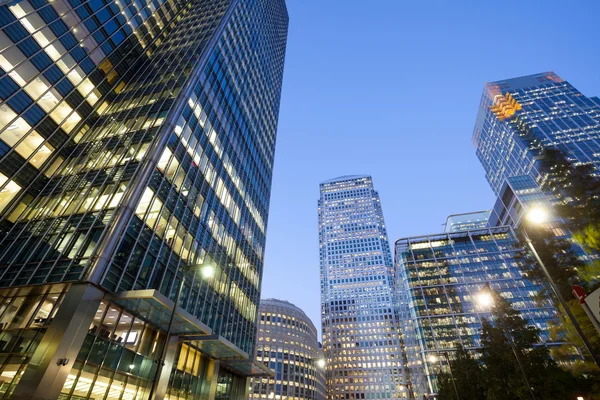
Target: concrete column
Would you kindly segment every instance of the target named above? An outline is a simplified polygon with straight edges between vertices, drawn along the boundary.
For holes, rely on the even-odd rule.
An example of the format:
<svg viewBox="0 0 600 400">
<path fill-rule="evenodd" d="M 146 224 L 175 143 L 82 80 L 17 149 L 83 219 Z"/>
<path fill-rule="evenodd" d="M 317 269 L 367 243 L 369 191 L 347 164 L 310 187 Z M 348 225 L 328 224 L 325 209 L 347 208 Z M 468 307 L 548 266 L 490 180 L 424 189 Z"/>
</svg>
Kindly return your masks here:
<svg viewBox="0 0 600 400">
<path fill-rule="evenodd" d="M 154 397 L 155 400 L 162 400 L 165 398 L 171 373 L 175 366 L 174 365 L 178 351 L 179 336 L 171 336 L 168 340 L 167 347 L 167 351 L 165 357 L 165 364 L 161 371 L 158 382 Z"/>
<path fill-rule="evenodd" d="M 220 361 L 214 359 L 212 369 L 212 373 L 210 377 L 210 390 L 208 399 L 211 400 L 215 400 L 218 380 L 220 367 Z"/>
<path fill-rule="evenodd" d="M 102 290 L 90 284 L 73 284 L 63 300 L 55 316 L 41 340 L 13 393 L 10 399 L 19 400 L 53 400 L 57 399 L 84 341 L 90 325 L 104 295 Z M 65 366 L 58 363 L 58 359 L 69 359 Z"/>
<path fill-rule="evenodd" d="M 249 378 L 245 378 L 244 385 L 243 399 L 249 399 L 252 391 L 251 389 L 252 387 L 252 378 L 248 377 Z"/>
<path fill-rule="evenodd" d="M 231 397 L 232 400 L 245 400 L 249 398 L 248 395 L 249 394 L 248 385 L 249 380 L 246 377 L 234 375 L 233 377 Z"/>
</svg>

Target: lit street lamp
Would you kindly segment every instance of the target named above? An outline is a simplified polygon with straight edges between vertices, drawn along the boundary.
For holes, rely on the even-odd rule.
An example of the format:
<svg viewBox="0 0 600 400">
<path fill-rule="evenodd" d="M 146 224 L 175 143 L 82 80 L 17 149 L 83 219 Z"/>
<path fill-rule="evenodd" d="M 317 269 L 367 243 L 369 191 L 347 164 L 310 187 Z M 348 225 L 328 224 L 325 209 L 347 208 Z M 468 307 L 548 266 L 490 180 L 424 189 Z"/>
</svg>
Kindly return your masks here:
<svg viewBox="0 0 600 400">
<path fill-rule="evenodd" d="M 491 293 L 490 290 L 482 290 L 477 296 L 477 303 L 481 306 L 487 308 L 491 307 L 493 304 L 493 298 Z M 489 284 L 488 287 L 489 289 Z"/>
<path fill-rule="evenodd" d="M 524 223 L 522 229 L 525 241 L 535 258 L 551 288 L 577 332 L 592 358 L 598 367 L 600 367 L 600 360 L 595 353 L 591 344 L 572 313 L 567 303 L 564 299 L 560 291 L 540 257 L 535 248 L 527 232 Z M 526 221 L 532 224 L 537 225 L 541 224 L 549 220 L 549 214 L 548 210 L 542 207 L 537 206 L 528 210 L 525 216 Z"/>
<path fill-rule="evenodd" d="M 501 329 L 505 332 L 504 333 L 507 337 L 512 350 L 521 371 L 524 380 L 530 392 L 532 399 L 536 400 L 536 397 L 534 393 L 533 388 L 530 384 L 525 371 L 524 367 L 516 349 L 511 332 L 509 332 L 507 327 L 501 325 Z M 488 282 L 483 288 L 477 296 L 476 299 L 481 306 L 486 308 L 490 308 L 494 306 L 494 294 Z"/>
<path fill-rule="evenodd" d="M 202 264 L 197 264 L 181 266 L 180 268 L 183 272 L 183 275 L 179 283 L 175 298 L 174 300 L 170 318 L 165 337 L 164 344 L 163 344 L 152 384 L 149 394 L 148 399 L 152 400 L 157 388 L 159 378 L 162 372 L 162 369 L 165 363 L 165 358 L 174 320 L 176 315 L 176 311 L 183 289 L 186 277 L 188 272 L 194 270 L 199 270 L 202 277 L 207 280 L 213 277 L 215 272 L 215 267 L 210 264 L 200 263 Z"/>
<path fill-rule="evenodd" d="M 456 400 L 460 400 L 459 392 L 458 391 L 450 362 L 449 356 L 448 352 L 444 351 L 442 354 L 446 360 L 449 370 L 454 390 L 456 395 Z M 429 361 L 434 364 L 439 360 L 437 356 L 433 354 L 429 356 Z M 441 369 L 441 364 L 440 366 L 440 371 Z"/>
</svg>

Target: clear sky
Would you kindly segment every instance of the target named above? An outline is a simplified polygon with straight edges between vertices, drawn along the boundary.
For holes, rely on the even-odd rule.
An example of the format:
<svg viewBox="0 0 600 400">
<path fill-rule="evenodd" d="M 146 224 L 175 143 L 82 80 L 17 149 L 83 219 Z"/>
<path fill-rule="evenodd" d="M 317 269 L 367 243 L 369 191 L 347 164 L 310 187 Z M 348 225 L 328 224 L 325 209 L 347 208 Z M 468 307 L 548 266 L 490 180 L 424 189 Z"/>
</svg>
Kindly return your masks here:
<svg viewBox="0 0 600 400">
<path fill-rule="evenodd" d="M 391 245 L 398 238 L 441 232 L 447 215 L 492 208 L 494 197 L 474 152 L 471 136 L 484 83 L 524 75 L 553 70 L 588 96 L 600 96 L 600 1 L 511 1 L 287 0 L 290 21 L 268 230 L 262 298 L 273 297 L 290 301 L 304 310 L 320 330 L 320 298 L 317 208 L 320 182 L 341 175 L 370 174 L 380 195 Z"/>
</svg>

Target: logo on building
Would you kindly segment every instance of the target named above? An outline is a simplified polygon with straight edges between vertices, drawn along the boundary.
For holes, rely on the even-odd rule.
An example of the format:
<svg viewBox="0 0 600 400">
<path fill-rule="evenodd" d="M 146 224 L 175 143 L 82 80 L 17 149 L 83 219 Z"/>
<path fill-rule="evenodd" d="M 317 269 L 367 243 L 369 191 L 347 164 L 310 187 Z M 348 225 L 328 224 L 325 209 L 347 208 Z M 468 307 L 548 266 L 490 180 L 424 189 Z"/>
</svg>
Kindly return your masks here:
<svg viewBox="0 0 600 400">
<path fill-rule="evenodd" d="M 522 109 L 521 105 L 520 105 L 509 92 L 504 95 L 500 94 L 495 95 L 493 101 L 493 105 L 489 106 L 490 110 L 495 114 L 497 118 L 501 121 L 512 118 L 516 112 Z"/>
</svg>

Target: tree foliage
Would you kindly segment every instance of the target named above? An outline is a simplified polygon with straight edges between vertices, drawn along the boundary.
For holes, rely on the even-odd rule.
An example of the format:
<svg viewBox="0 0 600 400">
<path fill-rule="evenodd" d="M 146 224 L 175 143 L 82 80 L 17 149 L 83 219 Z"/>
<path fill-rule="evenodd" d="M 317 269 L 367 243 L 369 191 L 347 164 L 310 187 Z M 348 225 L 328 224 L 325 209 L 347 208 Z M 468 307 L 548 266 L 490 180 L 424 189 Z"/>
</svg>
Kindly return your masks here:
<svg viewBox="0 0 600 400">
<path fill-rule="evenodd" d="M 546 191 L 550 191 L 560 200 L 555 209 L 562 218 L 567 220 L 569 226 L 573 231 L 578 231 L 593 223 L 600 222 L 600 180 L 594 174 L 594 167 L 588 164 L 580 164 L 576 165 L 570 162 L 558 148 L 550 147 L 543 150 L 540 160 L 540 169 L 548 175 L 542 189 Z"/>
<path fill-rule="evenodd" d="M 545 148 L 540 156 L 540 169 L 548 175 L 541 189 L 552 192 L 558 200 L 554 207 L 556 212 L 565 224 L 565 228 L 571 231 L 575 240 L 583 249 L 592 254 L 600 255 L 600 180 L 594 173 L 594 168 L 588 164 L 573 165 L 558 148 Z M 570 260 L 561 260 L 563 265 L 577 271 L 580 282 L 588 291 L 593 290 L 600 285 L 600 263 L 595 261 L 590 263 L 580 263 L 576 265 Z M 568 281 L 562 281 L 560 290 L 565 290 L 571 286 Z M 552 254 L 555 249 L 551 246 L 544 253 Z"/>
<path fill-rule="evenodd" d="M 600 255 L 600 179 L 595 175 L 592 165 L 573 164 L 556 148 L 546 148 L 540 153 L 539 168 L 546 175 L 542 189 L 546 192 L 552 192 L 558 201 L 554 202 L 554 209 L 565 225 L 561 228 L 566 232 L 570 232 L 578 246 L 568 239 L 556 237 L 553 232 L 524 225 L 537 252 L 564 299 L 572 300 L 571 288 L 575 284 L 582 285 L 588 293 L 600 286 L 600 262 L 594 259 L 585 261 L 581 257 L 581 249 L 592 255 Z M 596 354 L 600 354 L 600 336 L 576 301 L 568 301 L 570 310 L 592 344 Z M 535 282 L 544 283 L 546 279 L 539 265 L 533 261 L 531 255 L 524 251 L 520 256 L 526 260 L 523 264 L 526 269 L 527 277 Z M 566 332 L 564 339 L 582 347 L 581 341 L 570 320 L 561 315 L 561 324 Z M 553 299 L 555 306 L 560 309 L 561 305 L 546 284 L 540 297 Z"/>
<path fill-rule="evenodd" d="M 581 395 L 587 400 L 600 400 L 600 379 L 598 368 L 591 361 L 577 360 L 578 352 L 584 345 L 549 287 L 547 287 L 538 300 L 552 299 L 559 309 L 560 319 L 551 331 L 552 340 L 559 342 L 568 342 L 574 344 L 552 349 L 553 358 L 549 349 L 539 339 L 539 329 L 529 325 L 507 301 L 496 293 L 491 320 L 483 319 L 480 356 L 476 361 L 461 347 L 450 364 L 461 399 L 513 400 L 528 399 L 532 396 L 517 360 L 521 360 L 525 374 L 537 400 L 556 399 L 574 399 Z M 591 165 L 576 165 L 570 162 L 559 149 L 538 147 L 541 149 L 538 167 L 544 176 L 542 190 L 552 193 L 557 200 L 554 204 L 555 211 L 564 223 L 564 230 L 571 233 L 576 243 L 589 254 L 600 256 L 600 179 Z M 600 286 L 600 261 L 584 262 L 570 240 L 557 238 L 554 233 L 540 229 L 527 229 L 533 245 L 563 297 L 569 299 L 568 306 L 596 351 L 600 350 L 600 336 L 571 293 L 572 284 L 582 284 L 588 292 Z M 519 256 L 530 280 L 537 282 L 546 282 L 545 275 L 528 251 L 522 250 Z M 440 400 L 456 399 L 451 375 L 442 373 L 438 379 Z M 568 370 L 561 367 L 555 360 L 569 360 L 570 365 Z"/>
<path fill-rule="evenodd" d="M 579 395 L 591 400 L 595 389 L 592 380 L 584 376 L 575 376 L 570 372 L 562 368 L 553 360 L 547 347 L 542 344 L 539 338 L 539 329 L 528 324 L 518 311 L 514 310 L 504 298 L 494 292 L 494 306 L 492 310 L 492 319 L 483 319 L 480 356 L 478 361 L 459 345 L 455 359 L 450 362 L 460 399 L 515 400 L 531 400 L 532 396 L 527 381 L 530 385 L 537 400 L 574 399 Z M 439 379 L 439 400 L 456 400 L 451 375 L 442 373 Z M 517 357 L 521 361 L 527 382 L 523 376 Z"/>
<path fill-rule="evenodd" d="M 462 345 L 458 344 L 455 354 L 455 358 L 451 362 L 451 366 L 453 374 L 445 373 L 441 374 L 438 378 L 439 395 L 441 399 L 457 400 L 453 383 L 452 376 L 456 385 L 456 389 L 460 395 L 459 399 L 483 399 L 485 394 L 482 371 L 480 364 Z"/>
</svg>

